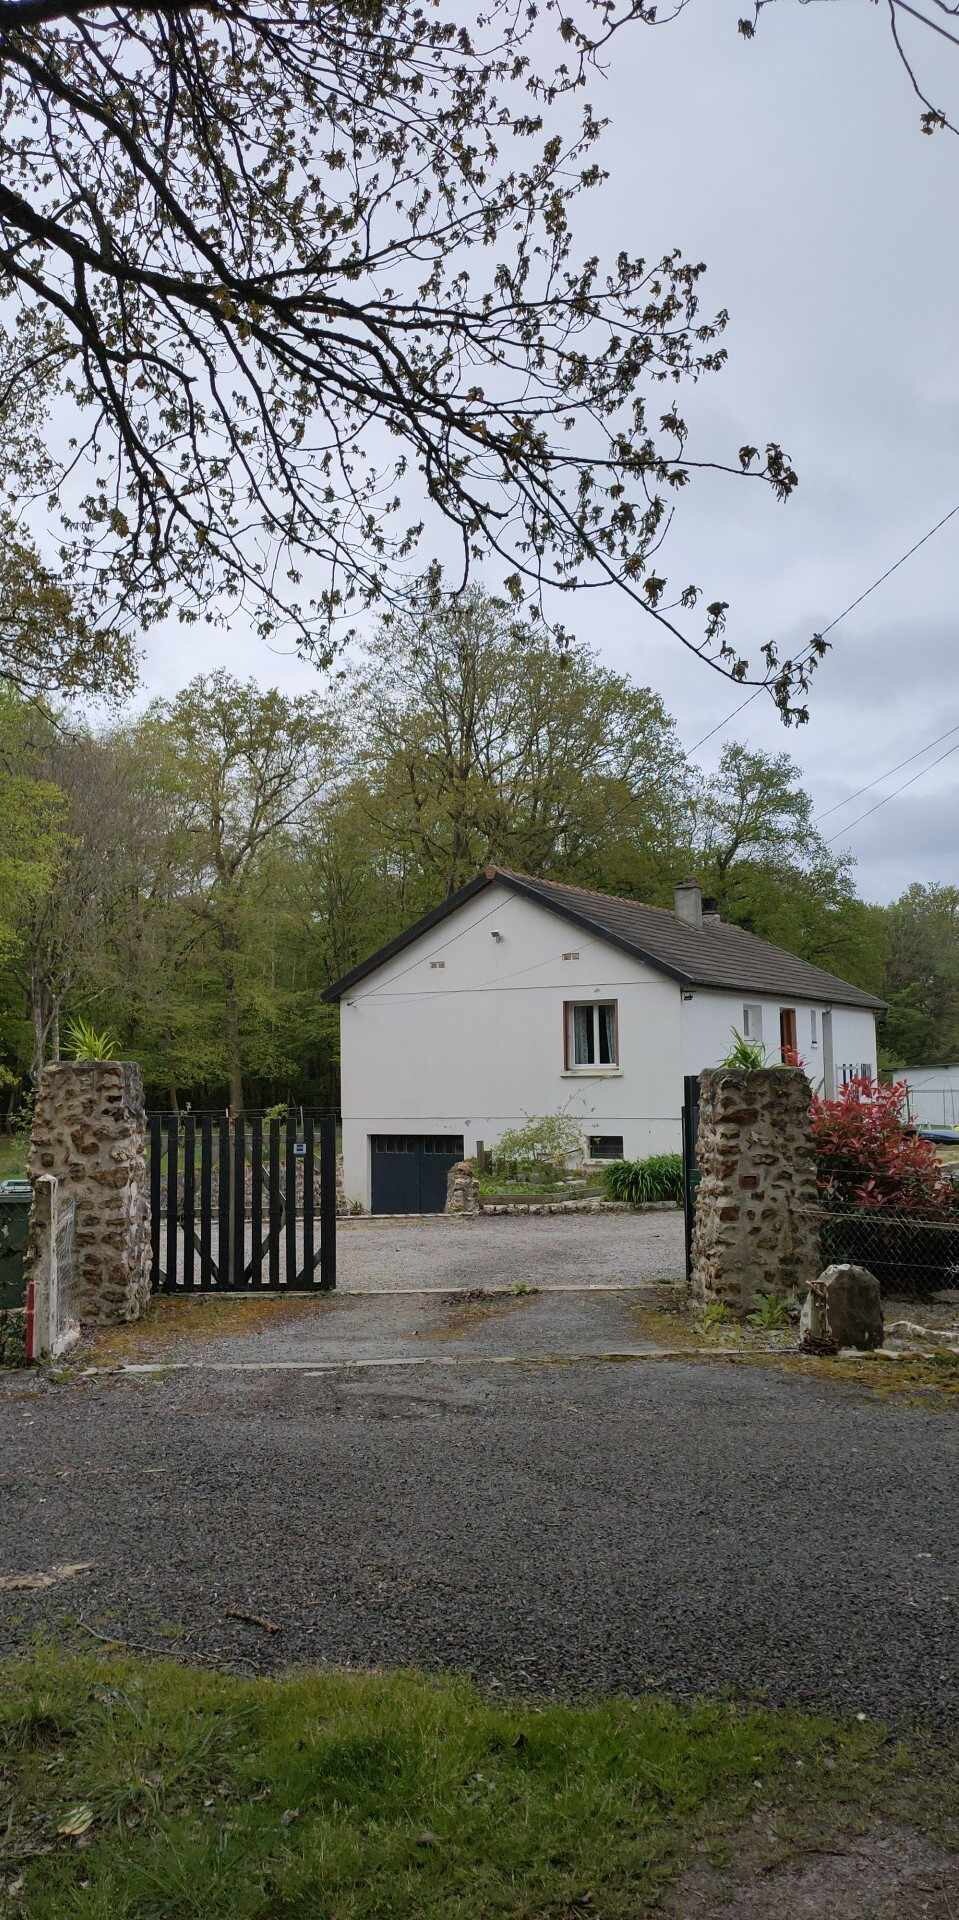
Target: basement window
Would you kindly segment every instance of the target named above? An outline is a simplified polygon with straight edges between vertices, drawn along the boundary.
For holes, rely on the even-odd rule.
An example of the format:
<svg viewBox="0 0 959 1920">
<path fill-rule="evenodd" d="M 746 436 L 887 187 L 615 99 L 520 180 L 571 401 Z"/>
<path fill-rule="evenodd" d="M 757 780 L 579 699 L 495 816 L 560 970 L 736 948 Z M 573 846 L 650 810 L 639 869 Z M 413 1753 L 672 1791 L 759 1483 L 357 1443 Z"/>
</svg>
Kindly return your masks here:
<svg viewBox="0 0 959 1920">
<path fill-rule="evenodd" d="M 565 1065 L 567 1071 L 614 1069 L 618 1067 L 618 1030 L 617 1003 L 613 1001 L 592 1001 L 584 1003 L 568 1002 L 564 1009 Z"/>
<path fill-rule="evenodd" d="M 589 1136 L 589 1159 L 594 1160 L 621 1160 L 623 1156 L 624 1141 L 623 1136 Z"/>
</svg>

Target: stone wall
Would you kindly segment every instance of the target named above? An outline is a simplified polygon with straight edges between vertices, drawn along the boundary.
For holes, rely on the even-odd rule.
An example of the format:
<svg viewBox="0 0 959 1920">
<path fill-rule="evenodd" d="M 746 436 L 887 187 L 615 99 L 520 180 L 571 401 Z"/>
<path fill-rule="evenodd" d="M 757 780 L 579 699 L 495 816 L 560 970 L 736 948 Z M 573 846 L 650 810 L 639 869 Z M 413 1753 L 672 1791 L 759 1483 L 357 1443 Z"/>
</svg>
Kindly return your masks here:
<svg viewBox="0 0 959 1920">
<path fill-rule="evenodd" d="M 786 1295 L 805 1290 L 819 1269 L 816 1168 L 809 1116 L 811 1089 L 804 1074 L 794 1069 L 737 1070 L 720 1068 L 701 1073 L 697 1161 L 700 1172 L 693 1239 L 692 1292 L 700 1299 L 721 1301 L 738 1314 L 748 1313 L 758 1294 Z"/>
<path fill-rule="evenodd" d="M 29 1166 L 30 1176 L 55 1175 L 63 1201 L 75 1201 L 73 1309 L 82 1323 L 102 1324 L 139 1318 L 148 1303 L 150 1291 L 149 1230 L 143 1086 L 139 1067 L 127 1062 L 75 1062 L 48 1066 L 42 1075 L 35 1108 Z"/>
</svg>

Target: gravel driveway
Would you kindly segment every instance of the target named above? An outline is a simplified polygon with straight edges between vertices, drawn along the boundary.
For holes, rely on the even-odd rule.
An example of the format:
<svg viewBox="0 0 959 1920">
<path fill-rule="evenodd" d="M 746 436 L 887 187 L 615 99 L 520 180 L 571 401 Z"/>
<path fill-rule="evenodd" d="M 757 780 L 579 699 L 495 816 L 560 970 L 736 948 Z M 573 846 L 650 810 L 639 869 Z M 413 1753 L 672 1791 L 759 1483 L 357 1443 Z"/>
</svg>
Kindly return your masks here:
<svg viewBox="0 0 959 1920">
<path fill-rule="evenodd" d="M 461 1668 L 503 1689 L 724 1692 L 954 1727 L 959 1708 L 957 1528 L 959 1426 L 949 1417 L 884 1404 L 859 1391 L 756 1369 L 648 1359 L 494 1366 L 467 1358 L 461 1366 L 321 1373 L 248 1371 L 78 1378 L 65 1386 L 7 1375 L 0 1389 L 0 1567 L 11 1572 L 89 1561 L 92 1569 L 46 1591 L 0 1593 L 3 1645 L 25 1645 L 39 1629 L 90 1645 L 76 1622 L 168 1653 L 266 1669 L 301 1661 Z M 276 1623 L 277 1633 L 226 1616 L 232 1607 Z"/>
<path fill-rule="evenodd" d="M 624 1214 L 493 1216 L 459 1219 L 436 1215 L 369 1217 L 337 1221 L 338 1289 L 390 1292 L 414 1288 L 440 1289 L 510 1287 L 520 1282 L 541 1288 L 633 1285 L 661 1279 L 677 1280 L 685 1273 L 683 1215 L 679 1212 Z M 302 1225 L 297 1227 L 298 1265 L 303 1261 Z M 211 1251 L 216 1261 L 218 1237 L 215 1222 L 211 1234 Z M 247 1223 L 245 1257 L 252 1254 L 251 1226 Z M 178 1272 L 182 1275 L 183 1241 L 178 1235 Z M 165 1233 L 161 1233 L 161 1264 L 166 1265 Z"/>
<path fill-rule="evenodd" d="M 439 1216 L 367 1217 L 338 1222 L 338 1288 L 389 1291 L 413 1287 L 441 1289 L 513 1286 L 520 1283 L 540 1288 L 632 1285 L 662 1279 L 677 1280 L 684 1273 L 684 1230 L 682 1213 L 678 1212 L 629 1214 L 490 1216 L 459 1220 Z"/>
</svg>

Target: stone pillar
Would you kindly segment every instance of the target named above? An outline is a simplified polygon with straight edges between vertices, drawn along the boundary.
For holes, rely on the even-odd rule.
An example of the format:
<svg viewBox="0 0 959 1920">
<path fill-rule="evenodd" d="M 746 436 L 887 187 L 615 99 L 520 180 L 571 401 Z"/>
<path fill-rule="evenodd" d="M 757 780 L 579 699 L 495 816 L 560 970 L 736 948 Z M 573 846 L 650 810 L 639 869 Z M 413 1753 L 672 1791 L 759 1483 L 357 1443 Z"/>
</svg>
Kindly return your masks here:
<svg viewBox="0 0 959 1920">
<path fill-rule="evenodd" d="M 796 1069 L 778 1067 L 758 1070 L 718 1068 L 701 1073 L 697 1159 L 701 1177 L 697 1191 L 692 1264 L 692 1294 L 700 1300 L 719 1300 L 739 1315 L 749 1312 L 758 1293 L 782 1295 L 804 1291 L 819 1270 L 816 1165 L 810 1125 L 811 1088 L 804 1074 Z"/>
<path fill-rule="evenodd" d="M 150 1271 L 144 1094 L 139 1066 L 126 1062 L 75 1062 L 48 1066 L 43 1073 L 36 1101 L 29 1165 L 32 1178 L 51 1173 L 58 1180 L 61 1199 L 75 1201 L 75 1259 L 73 1306 L 81 1323 L 105 1324 L 136 1319 L 144 1312 L 150 1297 Z"/>
<path fill-rule="evenodd" d="M 479 1185 L 471 1163 L 464 1161 L 453 1166 L 448 1173 L 446 1214 L 475 1215 L 479 1213 Z"/>
</svg>

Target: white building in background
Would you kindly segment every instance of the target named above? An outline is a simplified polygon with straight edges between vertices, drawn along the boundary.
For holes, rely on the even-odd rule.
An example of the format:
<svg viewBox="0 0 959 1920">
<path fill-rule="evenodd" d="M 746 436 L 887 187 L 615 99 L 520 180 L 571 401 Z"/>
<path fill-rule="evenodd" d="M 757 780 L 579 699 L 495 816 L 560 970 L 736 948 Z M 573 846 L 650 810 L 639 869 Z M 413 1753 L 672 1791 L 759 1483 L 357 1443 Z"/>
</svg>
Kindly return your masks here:
<svg viewBox="0 0 959 1920">
<path fill-rule="evenodd" d="M 893 1078 L 907 1087 L 907 1116 L 918 1124 L 950 1127 L 959 1125 L 959 1065 L 938 1065 L 897 1070 Z"/>
<path fill-rule="evenodd" d="M 591 1158 L 635 1158 L 680 1147 L 684 1076 L 719 1063 L 731 1048 L 734 1029 L 762 1042 L 771 1061 L 799 1054 L 813 1082 L 831 1093 L 845 1076 L 875 1073 L 877 998 L 723 920 L 692 882 L 677 888 L 673 912 L 492 866 L 326 990 L 325 999 L 340 1002 L 343 1154 L 346 1196 L 374 1212 L 441 1211 L 449 1166 L 532 1116 L 566 1111 L 578 1120 Z"/>
</svg>

